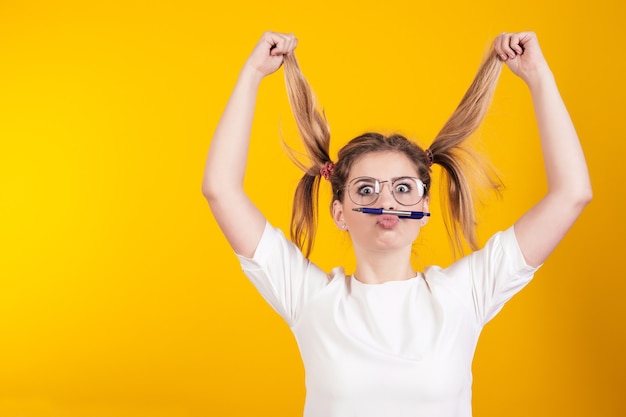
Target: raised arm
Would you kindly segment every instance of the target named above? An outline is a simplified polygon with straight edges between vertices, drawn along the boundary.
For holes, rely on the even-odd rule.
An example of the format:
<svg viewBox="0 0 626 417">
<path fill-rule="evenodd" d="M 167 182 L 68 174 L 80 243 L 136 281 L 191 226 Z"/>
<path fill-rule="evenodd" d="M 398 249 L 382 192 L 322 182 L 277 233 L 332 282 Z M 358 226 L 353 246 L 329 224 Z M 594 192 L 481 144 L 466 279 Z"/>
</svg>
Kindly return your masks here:
<svg viewBox="0 0 626 417">
<path fill-rule="evenodd" d="M 528 264 L 536 266 L 542 263 L 555 248 L 578 217 L 592 196 L 591 186 L 586 163 L 576 131 L 561 97 L 552 73 L 544 58 L 535 34 L 531 32 L 511 33 L 504 33 L 497 37 L 494 44 L 497 53 L 512 71 L 526 82 L 530 90 L 538 126 L 541 142 L 548 187 L 546 195 L 517 221 L 514 228 L 522 252 Z"/>
<path fill-rule="evenodd" d="M 284 56 L 292 53 L 297 44 L 297 39 L 292 35 L 266 32 L 257 44 L 241 71 L 233 91 L 216 129 L 211 143 L 204 174 L 202 190 L 222 231 L 236 253 L 249 257 L 253 255 L 263 232 L 265 224 L 265 218 L 244 192 L 243 185 L 252 123 L 258 88 L 263 78 L 279 69 L 283 62 Z"/>
</svg>

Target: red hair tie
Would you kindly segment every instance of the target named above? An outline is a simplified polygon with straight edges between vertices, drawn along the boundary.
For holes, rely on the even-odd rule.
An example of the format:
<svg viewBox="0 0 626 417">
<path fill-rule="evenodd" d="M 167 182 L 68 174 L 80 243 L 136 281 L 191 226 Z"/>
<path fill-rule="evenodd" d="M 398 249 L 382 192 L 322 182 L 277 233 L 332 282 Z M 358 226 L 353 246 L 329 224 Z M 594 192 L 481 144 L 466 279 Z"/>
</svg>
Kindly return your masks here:
<svg viewBox="0 0 626 417">
<path fill-rule="evenodd" d="M 324 179 L 329 180 L 333 173 L 334 169 L 334 165 L 335 164 L 328 160 L 320 170 L 320 174 Z"/>
<path fill-rule="evenodd" d="M 430 149 L 426 149 L 425 152 L 427 158 L 428 164 L 429 168 L 430 167 L 433 165 L 434 161 L 434 157 L 432 152 Z"/>
</svg>

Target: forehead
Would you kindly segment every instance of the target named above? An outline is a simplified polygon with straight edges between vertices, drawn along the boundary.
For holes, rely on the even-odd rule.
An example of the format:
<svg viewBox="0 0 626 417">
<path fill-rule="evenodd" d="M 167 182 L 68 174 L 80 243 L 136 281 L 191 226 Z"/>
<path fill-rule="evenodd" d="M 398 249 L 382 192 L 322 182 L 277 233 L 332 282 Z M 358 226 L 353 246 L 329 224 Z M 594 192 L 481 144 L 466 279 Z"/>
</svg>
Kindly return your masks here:
<svg viewBox="0 0 626 417">
<path fill-rule="evenodd" d="M 364 176 L 368 176 L 380 179 L 387 179 L 405 176 L 418 176 L 417 169 L 414 164 L 404 153 L 396 152 L 374 152 L 368 153 L 360 157 L 353 165 L 350 172 L 350 178 Z"/>
</svg>

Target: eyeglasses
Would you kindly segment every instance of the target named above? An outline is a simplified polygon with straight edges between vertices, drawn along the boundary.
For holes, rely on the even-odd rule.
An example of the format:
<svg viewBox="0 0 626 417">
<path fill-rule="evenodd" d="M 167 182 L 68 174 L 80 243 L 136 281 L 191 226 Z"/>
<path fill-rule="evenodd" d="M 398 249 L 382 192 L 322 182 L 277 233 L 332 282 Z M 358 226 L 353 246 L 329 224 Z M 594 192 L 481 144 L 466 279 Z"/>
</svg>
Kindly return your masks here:
<svg viewBox="0 0 626 417">
<path fill-rule="evenodd" d="M 419 203 L 423 198 L 425 191 L 425 185 L 419 178 L 411 177 L 401 177 L 394 179 L 382 181 L 371 177 L 358 177 L 351 180 L 346 187 L 348 190 L 349 199 L 354 203 L 361 206 L 368 206 L 374 204 L 378 199 L 381 193 L 384 183 L 389 183 L 391 192 L 395 200 L 400 204 L 404 206 L 410 206 Z"/>
</svg>

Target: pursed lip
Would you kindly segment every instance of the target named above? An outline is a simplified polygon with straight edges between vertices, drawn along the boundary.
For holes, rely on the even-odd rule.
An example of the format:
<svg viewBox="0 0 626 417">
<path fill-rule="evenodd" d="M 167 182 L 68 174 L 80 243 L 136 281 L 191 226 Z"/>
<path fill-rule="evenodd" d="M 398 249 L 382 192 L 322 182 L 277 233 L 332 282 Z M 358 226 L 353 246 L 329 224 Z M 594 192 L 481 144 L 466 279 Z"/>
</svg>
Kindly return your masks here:
<svg viewBox="0 0 626 417">
<path fill-rule="evenodd" d="M 382 226 L 384 228 L 391 228 L 398 224 L 400 220 L 398 216 L 394 215 L 386 214 L 384 214 L 379 216 L 377 220 L 377 224 Z"/>
</svg>

